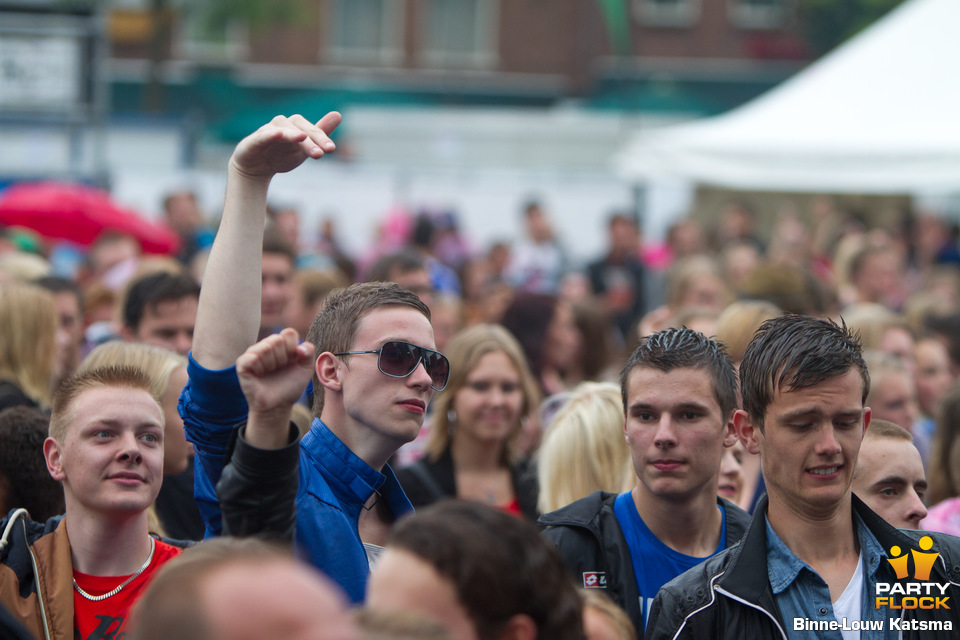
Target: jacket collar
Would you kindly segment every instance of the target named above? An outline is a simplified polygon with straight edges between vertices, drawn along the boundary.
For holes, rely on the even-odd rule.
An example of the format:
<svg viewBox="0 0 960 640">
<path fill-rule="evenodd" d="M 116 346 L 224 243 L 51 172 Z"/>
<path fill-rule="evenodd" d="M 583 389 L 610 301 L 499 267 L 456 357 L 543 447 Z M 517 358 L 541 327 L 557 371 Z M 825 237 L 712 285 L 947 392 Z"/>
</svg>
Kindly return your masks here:
<svg viewBox="0 0 960 640">
<path fill-rule="evenodd" d="M 619 494 L 602 491 L 597 491 L 557 510 L 540 516 L 538 523 L 542 527 L 553 526 L 581 526 L 596 529 L 598 515 L 604 507 L 613 510 L 614 503 Z M 744 522 L 749 517 L 732 502 L 717 496 L 717 504 L 722 506 L 726 515 L 726 531 L 728 538 L 728 545 L 733 544 L 729 541 L 740 539 L 745 527 Z"/>
<path fill-rule="evenodd" d="M 599 534 L 599 527 L 597 520 L 602 509 L 606 507 L 612 512 L 614 502 L 618 494 L 601 491 L 597 491 L 591 494 L 557 510 L 543 515 L 539 518 L 538 523 L 541 527 L 554 526 L 580 526 L 590 528 Z"/>
<path fill-rule="evenodd" d="M 747 601 L 761 605 L 773 611 L 777 610 L 771 592 L 767 571 L 765 516 L 767 508 L 767 497 L 765 493 L 757 503 L 750 525 L 740 543 L 730 550 L 731 558 L 723 575 L 718 582 L 718 586 Z"/>
<path fill-rule="evenodd" d="M 768 577 L 766 550 L 767 541 L 765 519 L 768 503 L 765 493 L 757 503 L 750 526 L 740 544 L 731 551 L 732 556 L 723 575 L 717 583 L 722 588 L 748 601 L 762 605 L 771 611 L 777 611 Z M 874 512 L 854 494 L 851 494 L 852 508 L 881 545 L 885 551 L 896 545 L 908 548 L 912 546 L 913 539 L 890 525 Z"/>
<path fill-rule="evenodd" d="M 342 509 L 353 517 L 357 517 L 362 507 L 374 492 L 379 493 L 386 501 L 395 518 L 414 510 L 389 465 L 385 465 L 381 471 L 377 471 L 351 451 L 319 418 L 315 418 L 310 429 L 301 440 L 301 449 L 309 456 L 316 460 L 323 470 L 323 477 L 338 500 Z"/>
</svg>

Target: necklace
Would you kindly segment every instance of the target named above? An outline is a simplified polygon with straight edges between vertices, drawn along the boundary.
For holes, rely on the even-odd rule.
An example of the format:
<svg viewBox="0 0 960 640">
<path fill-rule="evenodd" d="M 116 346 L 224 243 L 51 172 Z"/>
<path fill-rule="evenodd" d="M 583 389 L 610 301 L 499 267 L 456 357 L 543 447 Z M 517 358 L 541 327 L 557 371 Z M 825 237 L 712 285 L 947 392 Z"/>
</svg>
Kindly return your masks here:
<svg viewBox="0 0 960 640">
<path fill-rule="evenodd" d="M 150 564 L 153 558 L 155 550 L 155 541 L 153 537 L 150 537 L 151 547 L 150 552 L 147 558 L 137 571 L 118 586 L 112 590 L 104 594 L 97 596 L 91 595 L 83 590 L 78 584 L 74 577 L 73 581 L 73 585 L 77 593 L 83 597 L 91 601 L 98 602 L 114 596 L 144 572 Z"/>
</svg>

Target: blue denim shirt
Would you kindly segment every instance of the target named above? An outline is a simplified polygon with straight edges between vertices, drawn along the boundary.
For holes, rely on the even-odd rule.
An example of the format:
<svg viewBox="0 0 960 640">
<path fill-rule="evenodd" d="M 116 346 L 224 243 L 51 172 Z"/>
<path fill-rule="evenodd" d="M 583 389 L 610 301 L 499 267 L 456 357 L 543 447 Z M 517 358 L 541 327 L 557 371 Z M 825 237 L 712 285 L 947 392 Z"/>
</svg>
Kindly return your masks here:
<svg viewBox="0 0 960 640">
<path fill-rule="evenodd" d="M 812 568 L 794 554 L 779 537 L 765 517 L 767 540 L 767 571 L 774 598 L 780 610 L 788 635 L 792 638 L 817 638 L 821 640 L 842 640 L 841 630 L 793 631 L 793 622 L 796 617 L 817 621 L 836 620 L 828 585 Z M 864 581 L 861 608 L 861 620 L 886 621 L 888 610 L 874 608 L 872 599 L 877 581 L 889 582 L 893 580 L 885 560 L 887 554 L 874 536 L 867 528 L 858 515 L 853 513 L 854 519 L 862 556 Z M 884 622 L 882 631 L 861 631 L 861 640 L 884 640 L 897 637 L 899 632 L 888 629 L 889 625 Z"/>
<path fill-rule="evenodd" d="M 353 603 L 363 602 L 369 570 L 367 555 L 358 532 L 358 522 L 365 502 L 375 492 L 380 494 L 396 518 L 414 510 L 388 465 L 378 472 L 357 456 L 320 420 L 315 418 L 308 433 L 301 439 L 295 544 L 297 554 L 327 574 L 343 588 Z M 215 489 L 226 461 L 226 455 L 234 426 L 246 420 L 247 405 L 239 385 L 234 366 L 223 370 L 208 370 L 198 364 L 190 355 L 188 366 L 189 381 L 180 396 L 179 410 L 184 420 L 186 436 L 195 446 L 195 498 L 206 528 L 206 537 L 219 536 L 222 530 L 220 508 Z"/>
</svg>

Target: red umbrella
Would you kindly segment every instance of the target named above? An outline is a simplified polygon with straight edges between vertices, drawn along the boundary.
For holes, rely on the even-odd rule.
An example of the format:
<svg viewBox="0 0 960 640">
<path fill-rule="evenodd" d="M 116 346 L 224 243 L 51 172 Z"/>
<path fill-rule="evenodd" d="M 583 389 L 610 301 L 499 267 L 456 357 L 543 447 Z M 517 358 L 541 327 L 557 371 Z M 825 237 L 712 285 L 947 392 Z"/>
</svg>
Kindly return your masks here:
<svg viewBox="0 0 960 640">
<path fill-rule="evenodd" d="M 0 224 L 30 228 L 46 238 L 68 240 L 84 246 L 92 244 L 101 233 L 108 231 L 129 234 L 138 240 L 144 253 L 169 254 L 178 250 L 180 242 L 178 235 L 168 227 L 143 218 L 139 214 L 116 203 L 107 192 L 84 185 L 56 182 L 19 183 L 0 192 Z"/>
</svg>

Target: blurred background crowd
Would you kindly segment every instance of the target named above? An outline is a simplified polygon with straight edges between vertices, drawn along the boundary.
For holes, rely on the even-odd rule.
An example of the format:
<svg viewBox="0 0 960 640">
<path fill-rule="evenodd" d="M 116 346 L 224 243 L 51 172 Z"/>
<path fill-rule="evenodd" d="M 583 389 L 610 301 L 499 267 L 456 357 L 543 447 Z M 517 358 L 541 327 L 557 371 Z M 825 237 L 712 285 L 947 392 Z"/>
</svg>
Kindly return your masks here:
<svg viewBox="0 0 960 640">
<path fill-rule="evenodd" d="M 192 502 L 192 456 L 177 412 L 207 255 L 216 234 L 226 159 L 235 142 L 277 113 L 344 111 L 344 131 L 331 161 L 278 179 L 269 205 L 262 264 L 261 335 L 291 326 L 304 336 L 328 293 L 356 281 L 392 281 L 417 294 L 431 309 L 437 348 L 452 360 L 451 383 L 436 396 L 420 437 L 400 450 L 393 463 L 416 506 L 450 493 L 500 506 L 532 520 L 597 490 L 624 492 L 635 483 L 625 439 L 617 375 L 641 337 L 668 327 L 689 327 L 722 341 L 737 362 L 760 322 L 786 312 L 841 320 L 860 333 L 870 370 L 873 418 L 891 421 L 912 433 L 928 478 L 927 507 L 960 497 L 960 243 L 956 180 L 930 180 L 959 150 L 931 151 L 915 182 L 750 185 L 742 180 L 654 177 L 609 169 L 629 134 L 734 109 L 793 75 L 851 36 L 900 2 L 638 0 L 617 2 L 402 1 L 53 3 L 0 1 L 0 187 L 0 410 L 0 434 L 0 513 L 29 502 L 34 520 L 63 511 L 39 455 L 52 389 L 88 362 L 142 358 L 155 373 L 166 416 L 164 487 L 154 513 L 156 528 L 178 538 L 199 539 L 203 530 Z M 758 462 L 740 446 L 730 449 L 721 472 L 720 493 L 749 511 L 762 489 Z M 939 0 L 909 0 L 859 37 L 866 39 L 909 11 L 949 5 Z M 480 417 L 492 402 L 503 412 L 499 430 Z M 859 158 L 863 172 L 888 157 Z M 147 345 L 142 352 L 124 353 L 127 343 Z M 299 426 L 309 428 L 309 410 L 302 408 Z M 459 466 L 456 488 L 443 480 Z"/>
</svg>

